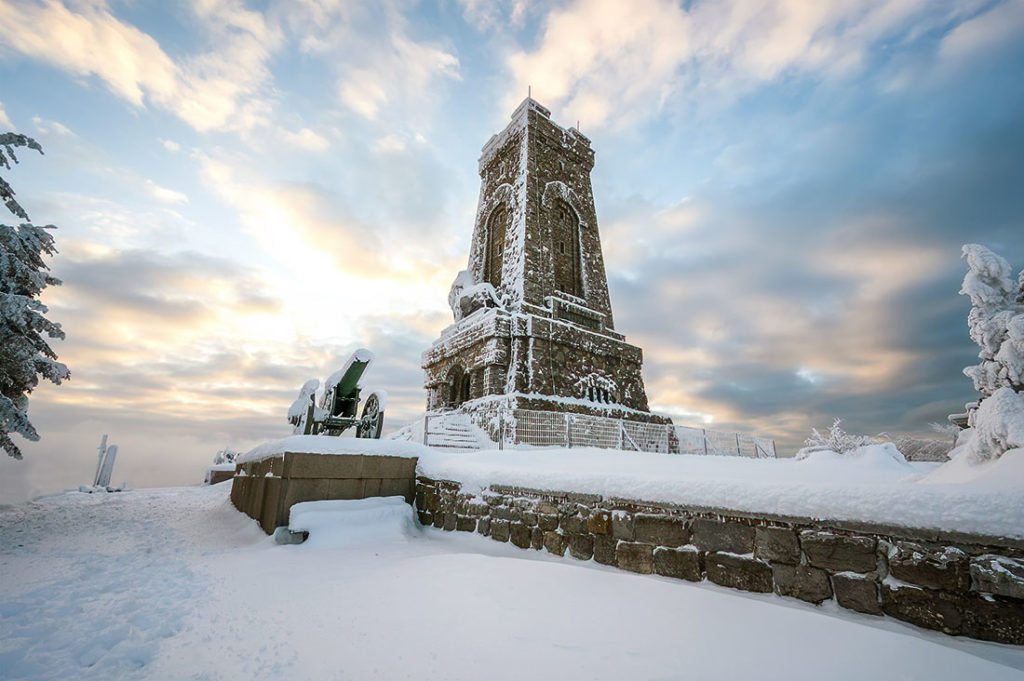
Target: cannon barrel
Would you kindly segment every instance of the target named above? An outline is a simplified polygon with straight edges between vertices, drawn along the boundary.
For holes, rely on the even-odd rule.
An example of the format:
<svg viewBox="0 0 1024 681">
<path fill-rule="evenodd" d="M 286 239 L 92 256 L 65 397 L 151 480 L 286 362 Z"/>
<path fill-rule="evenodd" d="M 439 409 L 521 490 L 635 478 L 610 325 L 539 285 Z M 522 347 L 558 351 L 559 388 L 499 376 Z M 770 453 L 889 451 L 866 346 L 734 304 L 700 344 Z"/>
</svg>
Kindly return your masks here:
<svg viewBox="0 0 1024 681">
<path fill-rule="evenodd" d="M 360 379 L 375 357 L 370 350 L 361 347 L 353 353 L 342 369 L 331 376 L 327 382 L 327 389 L 334 387 L 336 396 L 342 398 L 355 396 Z"/>
</svg>

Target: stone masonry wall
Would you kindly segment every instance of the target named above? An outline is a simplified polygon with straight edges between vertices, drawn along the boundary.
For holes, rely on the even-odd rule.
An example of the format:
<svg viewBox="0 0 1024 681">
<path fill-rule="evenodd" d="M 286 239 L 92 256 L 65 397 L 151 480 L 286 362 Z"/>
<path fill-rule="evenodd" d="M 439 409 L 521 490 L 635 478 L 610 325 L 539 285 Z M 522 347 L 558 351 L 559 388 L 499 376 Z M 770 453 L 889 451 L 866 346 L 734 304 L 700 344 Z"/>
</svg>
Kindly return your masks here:
<svg viewBox="0 0 1024 681">
<path fill-rule="evenodd" d="M 416 481 L 416 506 L 420 522 L 450 531 L 473 532 L 526 549 L 543 550 L 643 574 L 653 574 L 695 582 L 707 580 L 723 586 L 755 592 L 771 592 L 813 603 L 835 600 L 841 607 L 872 615 L 887 615 L 931 630 L 1024 646 L 1024 541 L 848 523 L 739 513 L 559 491 L 548 491 L 493 485 L 481 494 L 463 493 L 459 483 L 420 477 Z"/>
</svg>

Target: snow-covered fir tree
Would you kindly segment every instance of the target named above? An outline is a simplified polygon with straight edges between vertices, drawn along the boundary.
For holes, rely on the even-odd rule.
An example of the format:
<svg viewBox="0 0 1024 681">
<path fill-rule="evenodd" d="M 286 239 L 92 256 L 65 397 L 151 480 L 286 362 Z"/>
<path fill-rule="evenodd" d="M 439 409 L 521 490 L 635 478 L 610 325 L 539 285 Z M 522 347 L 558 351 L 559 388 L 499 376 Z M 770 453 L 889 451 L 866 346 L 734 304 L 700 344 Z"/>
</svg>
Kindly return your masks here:
<svg viewBox="0 0 1024 681">
<path fill-rule="evenodd" d="M 56 361 L 57 356 L 44 337 L 63 339 L 65 335 L 60 326 L 46 318 L 47 307 L 40 302 L 39 295 L 46 286 L 61 284 L 58 279 L 50 275 L 44 257 L 56 253 L 53 239 L 48 230 L 54 229 L 53 225 L 38 226 L 30 223 L 28 214 L 16 200 L 14 191 L 4 178 L 0 176 L 0 200 L 12 214 L 25 221 L 17 225 L 0 224 L 0 448 L 16 459 L 21 459 L 21 451 L 9 435 L 15 433 L 30 440 L 39 440 L 39 435 L 27 416 L 28 396 L 42 377 L 58 384 L 69 377 L 69 371 L 63 363 Z M 40 145 L 33 139 L 20 134 L 4 133 L 0 135 L 0 166 L 9 171 L 12 162 L 18 162 L 14 152 L 15 147 L 23 147 L 42 152 Z"/>
<path fill-rule="evenodd" d="M 1013 279 L 1011 267 L 1007 261 L 984 246 L 976 244 L 963 245 L 963 256 L 967 260 L 968 268 L 960 293 L 970 297 L 973 305 L 968 318 L 971 338 L 980 346 L 980 363 L 964 369 L 964 373 L 972 379 L 977 390 L 988 397 L 1001 387 L 1010 387 L 1016 392 L 1024 391 L 1024 302 L 1024 270 L 1015 283 Z"/>
<path fill-rule="evenodd" d="M 972 307 L 968 319 L 971 337 L 979 346 L 980 364 L 964 368 L 964 373 L 973 380 L 975 387 L 983 396 L 979 408 L 970 415 L 969 428 L 957 443 L 965 449 L 970 460 L 976 462 L 997 458 L 1010 449 L 1024 447 L 1024 365 L 1024 270 L 1014 282 L 1012 270 L 1007 261 L 984 246 L 976 244 L 963 245 L 963 256 L 967 260 L 968 268 L 960 293 L 971 297 Z"/>
</svg>

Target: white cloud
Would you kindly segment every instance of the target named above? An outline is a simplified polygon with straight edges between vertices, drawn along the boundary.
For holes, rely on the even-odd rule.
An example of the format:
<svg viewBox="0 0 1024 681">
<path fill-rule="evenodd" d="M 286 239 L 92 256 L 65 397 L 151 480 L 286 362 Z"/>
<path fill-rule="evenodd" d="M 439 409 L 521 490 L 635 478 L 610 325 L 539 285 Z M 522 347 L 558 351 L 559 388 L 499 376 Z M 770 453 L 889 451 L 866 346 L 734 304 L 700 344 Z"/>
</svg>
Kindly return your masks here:
<svg viewBox="0 0 1024 681">
<path fill-rule="evenodd" d="M 458 4 L 462 7 L 463 17 L 466 21 L 480 31 L 491 30 L 500 30 L 510 25 L 517 28 L 523 25 L 527 16 L 535 10 L 537 3 L 533 0 L 458 0 Z"/>
<path fill-rule="evenodd" d="M 42 135 L 51 135 L 67 137 L 72 137 L 76 136 L 74 132 L 66 126 L 56 121 L 45 120 L 37 116 L 32 119 L 33 125 L 36 131 Z"/>
<path fill-rule="evenodd" d="M 171 140 L 160 140 L 162 145 L 167 151 L 176 152 L 180 150 L 181 148 L 180 144 Z"/>
<path fill-rule="evenodd" d="M 303 128 L 296 132 L 291 132 L 286 130 L 282 130 L 282 136 L 286 143 L 290 144 L 309 151 L 324 151 L 330 147 L 330 141 L 325 137 L 308 128 Z"/>
<path fill-rule="evenodd" d="M 617 125 L 653 115 L 675 97 L 699 98 L 712 93 L 738 94 L 765 83 L 794 74 L 825 79 L 842 76 L 860 68 L 868 51 L 880 42 L 919 30 L 918 24 L 936 25 L 958 15 L 949 1 L 940 4 L 906 0 L 817 3 L 801 0 L 730 0 L 697 2 L 687 9 L 670 0 L 636 0 L 627 4 L 614 0 L 579 0 L 548 14 L 536 47 L 515 51 L 506 57 L 516 83 L 503 107 L 509 108 L 529 84 L 543 102 L 569 110 L 587 126 Z"/>
<path fill-rule="evenodd" d="M 198 0 L 191 7 L 211 47 L 208 51 L 176 60 L 168 56 L 153 37 L 115 17 L 106 3 L 99 0 L 70 7 L 54 2 L 43 4 L 0 4 L 0 24 L 18 28 L 0 33 L 0 42 L 17 52 L 47 62 L 73 75 L 99 78 L 112 93 L 139 107 L 152 103 L 171 111 L 197 130 L 240 129 L 264 122 L 268 106 L 260 89 L 270 76 L 266 63 L 281 41 L 280 33 L 265 22 L 261 14 L 244 9 L 235 1 Z"/>
<path fill-rule="evenodd" d="M 400 152 L 406 149 L 405 143 L 398 137 L 394 135 L 386 135 L 375 140 L 373 146 L 373 150 L 378 153 Z"/>
<path fill-rule="evenodd" d="M 940 57 L 953 61 L 968 59 L 975 55 L 995 49 L 1012 40 L 1019 40 L 1024 30 L 1024 2 L 1010 0 L 970 19 L 953 28 L 943 39 L 940 48 Z"/>
<path fill-rule="evenodd" d="M 156 184 L 151 180 L 147 179 L 144 184 L 148 195 L 155 199 L 164 203 L 175 204 L 187 204 L 189 200 L 184 193 L 169 189 Z"/>
<path fill-rule="evenodd" d="M 413 41 L 399 35 L 392 37 L 390 45 L 369 54 L 370 64 L 343 75 L 339 83 L 339 95 L 342 103 L 366 118 L 372 120 L 376 119 L 382 106 L 390 104 L 402 105 L 423 97 L 437 77 L 459 79 L 459 61 L 455 55 L 441 48 Z"/>
<path fill-rule="evenodd" d="M 134 27 L 117 20 L 102 3 L 80 5 L 76 13 L 61 4 L 52 2 L 47 4 L 9 3 L 0 4 L 0 24 L 13 28 L 0 34 L 0 40 L 18 52 L 47 61 L 72 74 L 99 77 L 111 91 L 138 106 L 143 105 L 145 91 L 157 97 L 166 97 L 176 89 L 177 68 L 153 38 Z"/>
<path fill-rule="evenodd" d="M 8 117 L 1 101 L 0 104 L 0 128 L 2 128 L 6 131 L 15 131 L 16 129 L 12 122 Z"/>
</svg>

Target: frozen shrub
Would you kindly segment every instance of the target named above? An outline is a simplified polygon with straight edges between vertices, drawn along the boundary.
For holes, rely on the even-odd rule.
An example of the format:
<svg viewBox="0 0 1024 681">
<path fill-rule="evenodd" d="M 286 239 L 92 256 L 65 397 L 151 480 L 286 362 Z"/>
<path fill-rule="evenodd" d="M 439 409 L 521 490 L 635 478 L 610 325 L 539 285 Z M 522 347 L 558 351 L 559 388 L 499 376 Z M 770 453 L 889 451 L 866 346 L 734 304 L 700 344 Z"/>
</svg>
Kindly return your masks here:
<svg viewBox="0 0 1024 681">
<path fill-rule="evenodd" d="M 797 453 L 796 458 L 801 459 L 814 452 L 821 451 L 833 451 L 840 454 L 848 454 L 860 447 L 875 443 L 875 437 L 849 434 L 840 427 L 841 419 L 836 418 L 832 425 L 825 434 L 812 427 L 812 434 L 805 442 L 805 446 Z"/>
</svg>

